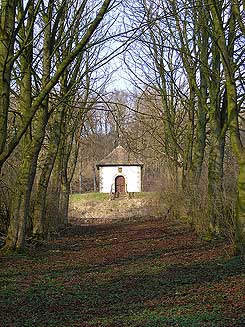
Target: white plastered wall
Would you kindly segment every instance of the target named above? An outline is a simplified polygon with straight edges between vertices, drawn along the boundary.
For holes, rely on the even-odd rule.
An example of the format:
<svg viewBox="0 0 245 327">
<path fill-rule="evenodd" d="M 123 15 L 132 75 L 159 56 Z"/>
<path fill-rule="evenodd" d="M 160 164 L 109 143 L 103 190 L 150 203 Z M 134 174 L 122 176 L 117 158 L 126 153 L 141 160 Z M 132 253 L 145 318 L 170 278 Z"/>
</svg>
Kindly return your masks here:
<svg viewBox="0 0 245 327">
<path fill-rule="evenodd" d="M 99 168 L 100 184 L 100 192 L 105 193 L 115 192 L 115 178 L 118 176 L 124 176 L 126 184 L 127 190 L 127 192 L 141 192 L 141 167 L 139 166 L 104 166 Z"/>
</svg>

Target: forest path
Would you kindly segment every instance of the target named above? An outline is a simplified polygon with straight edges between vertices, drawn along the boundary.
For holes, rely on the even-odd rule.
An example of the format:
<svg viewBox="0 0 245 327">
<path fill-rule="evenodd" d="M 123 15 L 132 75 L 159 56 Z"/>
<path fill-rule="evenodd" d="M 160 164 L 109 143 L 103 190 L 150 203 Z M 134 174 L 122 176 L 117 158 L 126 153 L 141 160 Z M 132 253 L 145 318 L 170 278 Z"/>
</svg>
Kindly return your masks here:
<svg viewBox="0 0 245 327">
<path fill-rule="evenodd" d="M 194 326 L 233 327 L 244 326 L 244 265 L 239 257 L 229 257 L 230 245 L 223 241 L 202 241 L 185 223 L 169 222 L 163 219 L 152 219 L 133 223 L 89 225 L 71 225 L 43 248 L 30 250 L 29 254 L 10 257 L 1 257 L 0 274 L 0 326 L 33 326 L 37 327 L 56 326 L 171 326 Z"/>
</svg>

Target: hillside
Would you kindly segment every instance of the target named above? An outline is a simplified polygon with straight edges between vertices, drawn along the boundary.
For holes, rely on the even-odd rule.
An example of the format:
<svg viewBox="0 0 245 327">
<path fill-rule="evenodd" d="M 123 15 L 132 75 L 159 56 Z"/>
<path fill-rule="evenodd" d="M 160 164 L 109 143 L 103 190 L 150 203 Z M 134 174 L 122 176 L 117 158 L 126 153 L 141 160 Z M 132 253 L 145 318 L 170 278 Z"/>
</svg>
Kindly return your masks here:
<svg viewBox="0 0 245 327">
<path fill-rule="evenodd" d="M 135 194 L 132 198 L 128 199 L 127 197 L 120 198 L 115 200 L 110 200 L 109 194 L 93 193 L 86 193 L 84 194 L 74 194 L 71 198 L 69 212 L 70 222 L 75 223 L 84 224 L 105 223 L 114 222 L 137 221 L 145 218 L 148 219 L 154 217 L 165 216 L 168 210 L 167 207 L 159 205 L 159 201 L 154 193 L 141 193 Z"/>
</svg>

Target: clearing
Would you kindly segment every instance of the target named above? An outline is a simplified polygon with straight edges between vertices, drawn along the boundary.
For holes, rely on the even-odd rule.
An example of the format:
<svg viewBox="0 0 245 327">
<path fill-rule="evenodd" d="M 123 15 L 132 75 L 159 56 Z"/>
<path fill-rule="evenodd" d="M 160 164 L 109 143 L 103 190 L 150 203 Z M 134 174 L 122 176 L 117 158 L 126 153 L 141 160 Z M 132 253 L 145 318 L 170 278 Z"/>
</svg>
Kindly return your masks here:
<svg viewBox="0 0 245 327">
<path fill-rule="evenodd" d="M 0 326 L 33 326 L 37 327 L 56 326 L 150 326 L 187 326 L 239 327 L 245 325 L 244 277 L 245 268 L 241 258 L 228 256 L 232 247 L 223 240 L 203 241 L 183 222 L 168 221 L 168 217 L 151 219 L 143 218 L 133 221 L 90 225 L 80 224 L 77 216 L 76 225 L 72 224 L 45 245 L 37 249 L 30 245 L 28 254 L 0 258 Z"/>
</svg>

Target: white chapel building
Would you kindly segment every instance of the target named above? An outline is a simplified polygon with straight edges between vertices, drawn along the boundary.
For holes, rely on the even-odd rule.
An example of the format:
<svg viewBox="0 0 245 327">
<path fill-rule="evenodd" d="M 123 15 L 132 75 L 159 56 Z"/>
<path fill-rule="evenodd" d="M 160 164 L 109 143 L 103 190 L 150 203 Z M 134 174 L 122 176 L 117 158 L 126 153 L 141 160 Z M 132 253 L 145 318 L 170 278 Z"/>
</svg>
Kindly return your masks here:
<svg viewBox="0 0 245 327">
<path fill-rule="evenodd" d="M 97 164 L 97 169 L 99 170 L 100 192 L 105 193 L 111 193 L 118 194 L 123 193 L 138 192 L 142 192 L 142 172 L 143 164 L 139 162 L 121 146 L 119 145 L 107 156 Z"/>
</svg>

